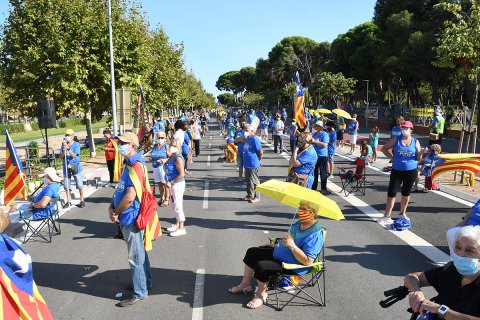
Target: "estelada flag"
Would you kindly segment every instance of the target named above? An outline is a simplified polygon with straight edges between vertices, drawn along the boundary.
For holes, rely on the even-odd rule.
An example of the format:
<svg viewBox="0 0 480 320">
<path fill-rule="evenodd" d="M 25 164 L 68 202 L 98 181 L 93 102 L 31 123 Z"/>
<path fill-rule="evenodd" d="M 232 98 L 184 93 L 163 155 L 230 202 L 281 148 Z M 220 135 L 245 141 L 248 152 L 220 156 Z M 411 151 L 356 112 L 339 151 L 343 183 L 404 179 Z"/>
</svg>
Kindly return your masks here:
<svg viewBox="0 0 480 320">
<path fill-rule="evenodd" d="M 40 294 L 33 279 L 32 266 L 31 258 L 26 251 L 10 238 L 0 233 L 0 318 L 8 320 L 22 320 L 26 319 L 39 320 L 47 320 L 54 319 L 44 300 Z"/>
<path fill-rule="evenodd" d="M 140 162 L 136 162 L 133 166 L 126 166 L 124 170 L 129 170 L 128 172 L 130 179 L 131 179 L 138 198 L 141 202 L 143 192 L 151 192 L 150 186 L 145 165 Z M 148 217 L 148 221 L 144 233 L 144 247 L 146 251 L 152 250 L 152 241 L 159 237 L 162 233 L 160 223 L 158 216 L 156 213 Z M 144 183 L 145 188 L 142 187 Z"/>
<path fill-rule="evenodd" d="M 441 174 L 446 172 L 457 171 L 464 171 L 471 174 L 473 178 L 480 169 L 480 154 L 465 154 L 457 153 L 455 154 L 439 154 L 434 160 L 432 167 L 432 181 Z"/>
<path fill-rule="evenodd" d="M 307 126 L 306 125 L 306 119 L 304 107 L 304 95 L 303 88 L 300 82 L 298 70 L 296 73 L 296 96 L 294 108 L 294 118 L 296 122 L 300 129 L 302 129 Z"/>
<path fill-rule="evenodd" d="M 8 130 L 6 130 L 6 161 L 4 189 L 4 202 L 5 206 L 9 206 L 16 198 L 21 197 L 26 200 L 27 199 L 26 188 L 26 182 L 25 175 L 23 171 L 23 166 L 21 160 L 11 139 L 9 135 Z"/>
</svg>

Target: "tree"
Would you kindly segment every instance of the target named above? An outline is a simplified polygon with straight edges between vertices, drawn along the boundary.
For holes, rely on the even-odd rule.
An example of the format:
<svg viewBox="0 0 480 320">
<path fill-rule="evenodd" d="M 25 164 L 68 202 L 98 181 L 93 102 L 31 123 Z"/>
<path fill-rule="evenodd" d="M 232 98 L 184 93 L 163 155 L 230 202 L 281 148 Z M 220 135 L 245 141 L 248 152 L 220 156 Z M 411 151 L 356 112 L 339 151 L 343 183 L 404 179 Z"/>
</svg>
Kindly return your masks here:
<svg viewBox="0 0 480 320">
<path fill-rule="evenodd" d="M 346 78 L 340 73 L 335 74 L 327 72 L 324 72 L 319 74 L 315 77 L 313 86 L 315 93 L 319 94 L 326 105 L 328 102 L 332 102 L 336 104 L 337 101 L 354 92 L 354 88 L 358 80 L 351 78 Z"/>
<path fill-rule="evenodd" d="M 231 105 L 235 104 L 235 96 L 231 93 L 224 93 L 217 96 L 218 101 L 223 105 Z"/>
<path fill-rule="evenodd" d="M 242 78 L 240 71 L 229 71 L 229 72 L 222 74 L 218 79 L 216 83 L 216 86 L 218 90 L 223 91 L 230 91 L 234 93 L 235 95 L 243 91 L 245 87 L 243 83 Z"/>
<path fill-rule="evenodd" d="M 261 104 L 263 102 L 264 98 L 262 94 L 250 92 L 247 92 L 242 98 L 243 105 L 248 106 L 257 106 Z"/>
</svg>

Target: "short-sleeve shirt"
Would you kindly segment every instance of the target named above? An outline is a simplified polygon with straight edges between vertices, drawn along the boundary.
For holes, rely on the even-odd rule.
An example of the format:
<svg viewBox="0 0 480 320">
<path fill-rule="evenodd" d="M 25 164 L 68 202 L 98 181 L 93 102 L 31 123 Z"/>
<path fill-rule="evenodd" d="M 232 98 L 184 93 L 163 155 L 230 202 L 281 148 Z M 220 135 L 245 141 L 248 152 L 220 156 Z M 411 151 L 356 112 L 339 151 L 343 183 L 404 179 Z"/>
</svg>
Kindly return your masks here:
<svg viewBox="0 0 480 320">
<path fill-rule="evenodd" d="M 318 141 L 323 142 L 328 144 L 330 140 L 329 141 L 329 136 L 327 132 L 323 131 L 322 131 L 319 133 L 315 132 L 313 135 L 313 139 Z M 314 144 L 314 147 L 318 157 L 323 156 L 327 157 L 328 155 L 328 147 L 323 147 L 323 148 Z"/>
<path fill-rule="evenodd" d="M 59 198 L 61 187 L 60 183 L 52 183 L 47 185 L 37 194 L 38 195 L 34 198 L 33 203 L 35 203 L 39 202 L 42 198 L 46 196 L 52 198 Z M 51 202 L 44 208 L 34 208 L 33 211 L 33 219 L 45 218 L 46 217 L 51 213 L 54 208 L 54 206 Z"/>
<path fill-rule="evenodd" d="M 80 145 L 79 143 L 75 141 L 70 147 L 70 151 L 74 153 L 75 155 L 74 157 L 70 156 L 70 152 L 67 152 L 66 158 L 68 163 L 71 164 L 78 164 L 78 173 L 80 173 L 83 169 L 80 162 Z M 65 177 L 67 173 L 66 170 L 67 165 L 65 162 L 65 157 L 63 157 L 62 159 L 63 171 Z M 60 150 L 61 153 L 63 153 L 63 145 Z"/>
<path fill-rule="evenodd" d="M 121 178 L 117 185 L 114 195 L 114 207 L 115 209 L 126 194 L 128 187 L 133 187 L 133 183 L 129 175 L 129 170 L 126 166 L 122 173 Z M 118 218 L 121 225 L 129 225 L 134 224 L 138 214 L 140 207 L 140 202 L 137 196 L 132 203 L 127 209 L 120 213 Z"/>
<path fill-rule="evenodd" d="M 358 121 L 354 119 L 352 119 L 348 124 L 348 133 L 352 135 L 357 135 L 358 133 L 357 128 L 356 130 Z"/>
<path fill-rule="evenodd" d="M 280 131 L 276 131 L 274 130 L 272 133 L 272 135 L 276 136 L 283 135 L 284 125 L 283 121 L 279 120 L 273 122 L 272 127 L 274 129 L 278 129 Z"/>
<path fill-rule="evenodd" d="M 182 145 L 182 154 L 189 154 L 190 150 L 190 146 L 189 145 L 191 141 L 191 134 L 189 130 L 184 132 L 184 141 Z"/>
<path fill-rule="evenodd" d="M 182 129 L 178 129 L 177 132 L 176 130 L 173 136 L 173 139 L 177 139 L 175 140 L 179 141 L 179 145 L 182 146 L 184 142 L 185 134 L 184 136 L 184 131 Z"/>
<path fill-rule="evenodd" d="M 475 226 L 480 225 L 480 200 L 478 200 L 472 208 L 472 212 L 469 219 L 466 224 L 467 225 Z"/>
<path fill-rule="evenodd" d="M 374 132 L 376 133 L 372 133 L 373 138 L 371 142 L 370 141 L 370 146 L 373 147 L 377 147 L 378 145 L 379 140 L 379 136 L 378 132 Z"/>
<path fill-rule="evenodd" d="M 115 151 L 105 151 L 105 158 L 107 161 L 114 160 L 115 158 Z M 107 148 L 113 149 L 114 147 L 111 139 L 110 139 L 106 141 L 105 142 L 104 146 Z"/>
<path fill-rule="evenodd" d="M 239 154 L 243 155 L 243 152 L 245 143 L 244 142 L 241 142 L 237 143 L 237 154 Z M 237 130 L 235 133 L 234 139 L 245 136 L 243 130 Z"/>
<path fill-rule="evenodd" d="M 401 128 L 398 126 L 396 126 L 392 128 L 391 133 L 391 138 L 397 138 L 402 136 Z"/>
<path fill-rule="evenodd" d="M 480 278 L 462 287 L 461 285 L 462 275 L 457 270 L 451 261 L 444 266 L 438 267 L 424 272 L 427 281 L 435 288 L 438 293 L 435 302 L 441 305 L 445 305 L 455 311 L 476 317 L 480 317 Z"/>
<path fill-rule="evenodd" d="M 257 154 L 261 149 L 262 151 L 262 146 L 260 140 L 257 136 L 254 136 L 247 139 L 246 140 L 244 147 L 243 154 L 243 160 L 244 168 L 248 169 L 259 168 L 260 166 L 260 161 Z"/>
<path fill-rule="evenodd" d="M 260 124 L 260 128 L 263 129 L 267 129 L 269 125 L 270 121 L 268 117 L 264 117 L 261 122 Z"/>
<path fill-rule="evenodd" d="M 299 151 L 299 153 L 297 157 L 297 159 L 301 164 L 301 166 L 295 167 L 293 168 L 296 173 L 303 174 L 309 174 L 313 175 L 313 170 L 312 170 L 315 166 L 318 158 L 315 150 L 311 145 L 309 148 L 304 151 Z"/>
<path fill-rule="evenodd" d="M 301 221 L 297 221 L 290 229 L 290 234 L 291 234 L 296 246 L 300 248 L 308 257 L 315 259 L 321 251 L 324 241 L 322 233 L 323 228 L 318 221 L 306 230 L 300 230 Z M 299 264 L 291 251 L 283 245 L 281 240 L 274 249 L 273 254 L 274 258 L 283 262 Z M 309 269 L 309 267 L 297 270 L 296 273 L 300 275 L 307 273 Z"/>
</svg>

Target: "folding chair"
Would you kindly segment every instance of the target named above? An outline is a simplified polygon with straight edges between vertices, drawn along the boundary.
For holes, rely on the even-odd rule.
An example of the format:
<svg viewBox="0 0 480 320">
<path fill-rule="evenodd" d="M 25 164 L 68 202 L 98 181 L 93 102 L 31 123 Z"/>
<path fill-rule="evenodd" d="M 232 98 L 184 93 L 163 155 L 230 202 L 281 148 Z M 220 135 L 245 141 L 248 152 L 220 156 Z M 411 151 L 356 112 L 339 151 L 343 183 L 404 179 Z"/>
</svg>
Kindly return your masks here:
<svg viewBox="0 0 480 320">
<path fill-rule="evenodd" d="M 303 303 L 299 303 L 298 305 L 305 306 L 326 306 L 325 264 L 325 255 L 324 250 L 327 231 L 324 227 L 322 233 L 324 240 L 322 248 L 313 263 L 310 270 L 304 275 L 298 275 L 294 270 L 306 269 L 305 265 L 298 264 L 282 263 L 282 271 L 271 278 L 271 282 L 275 294 L 276 304 L 275 310 L 281 311 L 296 298 L 303 300 Z M 282 281 L 290 282 L 292 287 L 291 290 L 284 290 L 278 287 Z M 280 295 L 291 296 L 287 301 L 280 301 Z M 300 278 L 297 284 L 289 279 L 293 276 Z M 316 290 L 312 289 L 314 292 L 310 293 L 306 289 L 315 287 L 318 291 L 317 298 L 315 292 Z M 282 238 L 278 239 L 273 239 L 274 243 Z M 269 238 L 271 242 L 273 240 Z"/>
<path fill-rule="evenodd" d="M 24 243 L 28 242 L 33 236 L 39 237 L 43 239 L 49 243 L 51 243 L 52 235 L 61 233 L 59 218 L 59 208 L 58 203 L 60 200 L 56 198 L 52 198 L 50 205 L 48 207 L 47 205 L 48 213 L 46 217 L 38 218 L 33 218 L 33 211 L 30 210 L 26 211 L 19 211 L 20 218 L 25 224 L 27 226 L 24 237 L 23 242 Z M 42 234 L 43 227 L 47 227 L 49 236 Z"/>
<path fill-rule="evenodd" d="M 355 166 L 343 167 L 339 167 L 339 176 L 341 180 L 342 185 L 342 189 L 340 193 L 343 191 L 347 197 L 350 193 L 358 191 L 363 195 L 365 195 L 366 183 L 366 160 L 358 158 L 354 162 Z M 354 173 L 351 169 L 355 169 Z"/>
</svg>

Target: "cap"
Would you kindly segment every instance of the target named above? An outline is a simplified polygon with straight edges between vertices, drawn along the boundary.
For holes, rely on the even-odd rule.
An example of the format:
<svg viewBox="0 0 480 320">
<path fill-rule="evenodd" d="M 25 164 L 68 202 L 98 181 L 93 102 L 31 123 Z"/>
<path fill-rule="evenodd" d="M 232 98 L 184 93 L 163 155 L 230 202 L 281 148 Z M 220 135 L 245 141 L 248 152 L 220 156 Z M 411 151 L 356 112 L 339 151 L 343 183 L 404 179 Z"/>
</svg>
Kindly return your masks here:
<svg viewBox="0 0 480 320">
<path fill-rule="evenodd" d="M 319 126 L 323 128 L 324 126 L 324 125 L 323 121 L 320 120 L 318 121 L 313 125 L 315 125 Z"/>
<path fill-rule="evenodd" d="M 58 175 L 56 171 L 53 167 L 48 167 L 44 169 L 44 170 L 40 175 L 39 173 L 39 177 L 43 177 L 46 175 L 48 175 L 52 181 L 58 182 L 62 181 L 61 180 Z"/>
<path fill-rule="evenodd" d="M 131 132 L 126 132 L 122 135 L 118 136 L 118 139 L 122 142 L 131 143 L 135 145 L 137 148 L 139 145 L 139 140 L 136 134 L 135 134 Z"/>
<path fill-rule="evenodd" d="M 65 132 L 65 135 L 73 135 L 74 133 L 75 132 L 71 129 L 67 129 Z"/>
<path fill-rule="evenodd" d="M 407 121 L 405 121 L 399 126 L 413 129 L 414 127 L 412 123 L 413 122 Z"/>
</svg>

